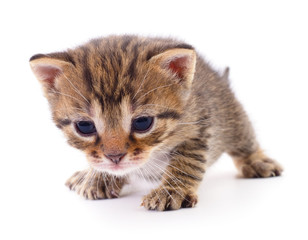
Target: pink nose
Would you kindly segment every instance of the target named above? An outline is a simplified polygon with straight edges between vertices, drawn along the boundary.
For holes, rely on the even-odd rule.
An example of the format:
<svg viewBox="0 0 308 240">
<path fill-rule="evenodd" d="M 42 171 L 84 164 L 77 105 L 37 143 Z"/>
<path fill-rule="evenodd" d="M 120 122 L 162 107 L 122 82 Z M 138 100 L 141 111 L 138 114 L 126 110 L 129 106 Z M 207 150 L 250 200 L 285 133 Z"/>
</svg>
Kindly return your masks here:
<svg viewBox="0 0 308 240">
<path fill-rule="evenodd" d="M 113 162 L 113 163 L 118 164 L 124 157 L 127 153 L 120 153 L 118 154 L 104 154 L 106 158 L 107 158 Z"/>
</svg>

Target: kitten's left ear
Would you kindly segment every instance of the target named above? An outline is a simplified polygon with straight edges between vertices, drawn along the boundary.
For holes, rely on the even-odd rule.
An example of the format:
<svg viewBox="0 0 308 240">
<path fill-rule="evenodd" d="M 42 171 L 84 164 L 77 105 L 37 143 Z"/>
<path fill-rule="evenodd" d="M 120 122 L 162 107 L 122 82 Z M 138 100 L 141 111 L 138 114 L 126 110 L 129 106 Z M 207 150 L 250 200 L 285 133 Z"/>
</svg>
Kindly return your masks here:
<svg viewBox="0 0 308 240">
<path fill-rule="evenodd" d="M 194 50 L 188 49 L 177 48 L 175 49 L 168 50 L 155 56 L 150 59 L 150 62 L 161 68 L 165 72 L 179 79 L 181 83 L 189 86 L 191 83 L 194 77 L 196 61 L 196 54 Z"/>
</svg>

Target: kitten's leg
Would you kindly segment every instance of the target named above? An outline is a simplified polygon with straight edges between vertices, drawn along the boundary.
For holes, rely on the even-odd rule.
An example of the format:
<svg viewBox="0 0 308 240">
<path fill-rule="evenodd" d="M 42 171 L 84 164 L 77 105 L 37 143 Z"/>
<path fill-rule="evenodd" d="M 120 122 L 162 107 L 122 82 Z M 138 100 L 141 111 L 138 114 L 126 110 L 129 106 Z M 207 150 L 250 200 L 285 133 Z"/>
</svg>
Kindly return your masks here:
<svg viewBox="0 0 308 240">
<path fill-rule="evenodd" d="M 181 208 L 195 207 L 198 199 L 196 192 L 205 172 L 205 150 L 199 150 L 193 142 L 185 142 L 171 153 L 171 158 L 170 163 L 165 170 L 162 178 L 162 182 L 159 187 L 151 191 L 152 192 L 144 197 L 142 204 L 146 209 L 162 211 L 167 210 L 175 210 Z M 153 164 L 153 171 L 155 171 L 155 167 Z"/>
<path fill-rule="evenodd" d="M 228 152 L 232 157 L 237 168 L 242 175 L 247 178 L 261 178 L 277 176 L 281 175 L 283 169 L 277 162 L 266 156 L 260 148 L 258 143 L 255 137 L 254 131 L 248 118 L 244 112 L 242 114 L 238 114 L 236 120 L 231 127 L 233 130 L 232 134 L 234 134 L 229 138 L 233 140 L 228 144 Z"/>
<path fill-rule="evenodd" d="M 244 156 L 244 155 L 240 156 L 240 154 L 234 154 L 235 152 L 232 153 L 232 155 L 235 165 L 239 171 L 242 175 L 243 176 L 247 178 L 264 178 L 269 177 L 280 176 L 283 170 L 283 168 L 277 162 L 265 155 L 261 149 L 259 149 L 249 155 Z"/>
<path fill-rule="evenodd" d="M 80 195 L 88 199 L 94 200 L 98 199 L 115 198 L 119 197 L 120 192 L 122 188 L 125 183 L 125 179 L 109 175 L 108 174 L 99 172 L 91 168 L 85 170 L 76 172 L 74 175 L 69 178 L 65 184 L 67 186 L 72 190 L 76 191 Z"/>
</svg>

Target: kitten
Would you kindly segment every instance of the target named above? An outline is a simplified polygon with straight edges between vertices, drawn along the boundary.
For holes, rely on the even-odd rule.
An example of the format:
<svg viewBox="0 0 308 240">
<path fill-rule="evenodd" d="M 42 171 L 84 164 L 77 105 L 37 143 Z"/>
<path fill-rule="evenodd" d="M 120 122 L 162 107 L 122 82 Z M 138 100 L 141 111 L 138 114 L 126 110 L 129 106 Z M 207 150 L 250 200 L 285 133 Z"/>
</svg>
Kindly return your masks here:
<svg viewBox="0 0 308 240">
<path fill-rule="evenodd" d="M 155 179 L 160 180 L 160 185 L 143 198 L 142 205 L 147 209 L 163 211 L 195 206 L 197 202 L 197 190 L 206 170 L 224 151 L 231 155 L 240 173 L 248 178 L 280 176 L 282 169 L 280 165 L 265 155 L 260 148 L 248 117 L 230 89 L 228 79 L 228 70 L 221 76 L 210 67 L 196 52 L 192 46 L 176 40 L 159 38 L 146 38 L 125 35 L 108 37 L 95 39 L 79 47 L 62 52 L 35 55 L 29 60 L 32 70 L 43 87 L 44 93 L 49 102 L 56 126 L 63 131 L 70 145 L 81 150 L 86 154 L 89 165 L 88 169 L 76 173 L 65 183 L 68 187 L 88 199 L 117 198 L 130 176 L 137 175 L 150 180 Z"/>
</svg>

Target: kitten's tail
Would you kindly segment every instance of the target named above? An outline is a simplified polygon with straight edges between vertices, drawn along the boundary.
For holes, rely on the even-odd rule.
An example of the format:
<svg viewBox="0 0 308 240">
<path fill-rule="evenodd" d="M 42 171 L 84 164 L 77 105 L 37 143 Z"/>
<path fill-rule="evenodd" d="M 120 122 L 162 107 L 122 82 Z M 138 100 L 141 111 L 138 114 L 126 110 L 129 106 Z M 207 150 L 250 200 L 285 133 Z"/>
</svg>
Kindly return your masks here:
<svg viewBox="0 0 308 240">
<path fill-rule="evenodd" d="M 222 80 L 226 82 L 229 82 L 229 75 L 230 69 L 231 68 L 227 67 L 224 72 L 222 76 Z"/>
</svg>

